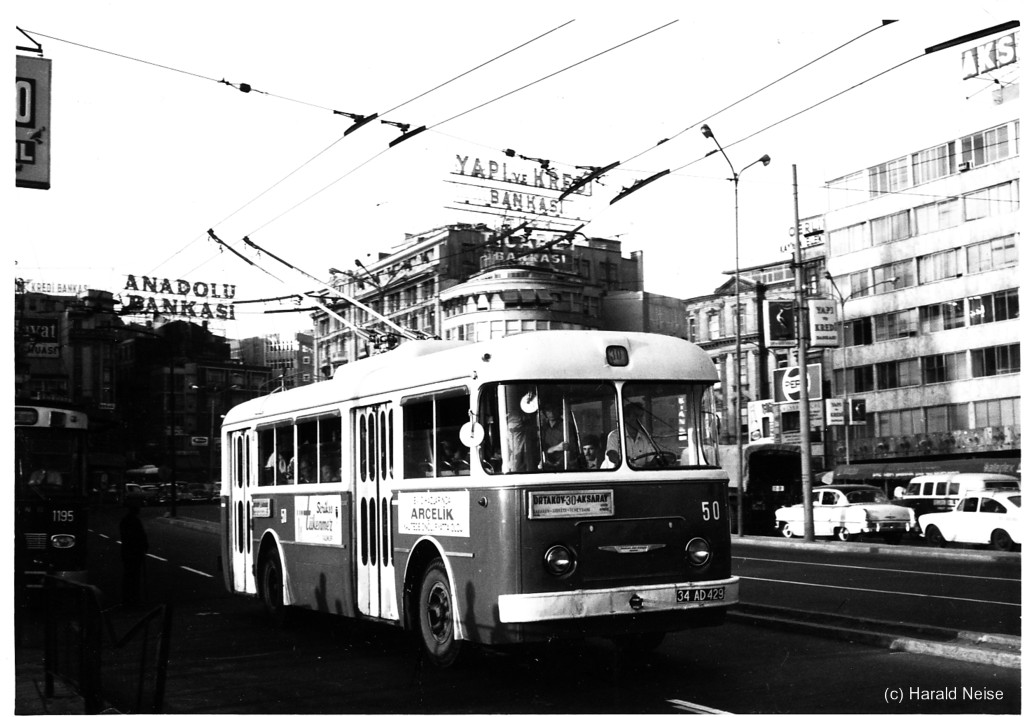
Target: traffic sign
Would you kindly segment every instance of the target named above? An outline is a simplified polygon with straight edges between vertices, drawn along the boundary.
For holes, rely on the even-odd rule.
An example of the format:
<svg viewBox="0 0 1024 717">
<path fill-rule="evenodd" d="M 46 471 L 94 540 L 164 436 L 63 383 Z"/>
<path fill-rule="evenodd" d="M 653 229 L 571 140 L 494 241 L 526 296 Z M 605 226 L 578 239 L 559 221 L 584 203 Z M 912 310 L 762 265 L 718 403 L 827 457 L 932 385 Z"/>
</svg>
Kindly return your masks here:
<svg viewBox="0 0 1024 717">
<path fill-rule="evenodd" d="M 776 403 L 786 403 L 800 400 L 802 382 L 799 367 L 793 366 L 775 370 L 773 375 L 774 383 L 774 399 Z M 809 387 L 808 396 L 809 400 L 820 400 L 822 396 L 821 364 L 812 364 L 808 367 Z"/>
</svg>

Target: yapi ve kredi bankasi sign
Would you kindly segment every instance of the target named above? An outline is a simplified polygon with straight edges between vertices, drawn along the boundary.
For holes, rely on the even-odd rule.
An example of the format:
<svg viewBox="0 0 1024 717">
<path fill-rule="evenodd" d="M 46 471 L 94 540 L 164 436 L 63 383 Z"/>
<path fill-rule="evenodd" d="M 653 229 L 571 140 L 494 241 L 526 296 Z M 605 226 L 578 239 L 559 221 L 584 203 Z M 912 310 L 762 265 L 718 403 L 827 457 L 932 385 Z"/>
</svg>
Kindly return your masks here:
<svg viewBox="0 0 1024 717">
<path fill-rule="evenodd" d="M 124 314 L 158 314 L 185 319 L 194 318 L 210 320 L 235 320 L 234 304 L 228 302 L 235 297 L 236 285 L 214 282 L 190 282 L 185 280 L 129 275 L 124 288 Z"/>
<path fill-rule="evenodd" d="M 463 208 L 473 207 L 483 210 L 518 213 L 540 217 L 563 218 L 564 203 L 550 193 L 562 193 L 582 176 L 524 163 L 494 160 L 455 154 L 456 165 L 451 174 L 459 179 L 448 180 L 474 189 L 473 196 L 462 201 Z M 589 183 L 573 191 L 574 195 L 590 196 L 592 189 Z"/>
</svg>

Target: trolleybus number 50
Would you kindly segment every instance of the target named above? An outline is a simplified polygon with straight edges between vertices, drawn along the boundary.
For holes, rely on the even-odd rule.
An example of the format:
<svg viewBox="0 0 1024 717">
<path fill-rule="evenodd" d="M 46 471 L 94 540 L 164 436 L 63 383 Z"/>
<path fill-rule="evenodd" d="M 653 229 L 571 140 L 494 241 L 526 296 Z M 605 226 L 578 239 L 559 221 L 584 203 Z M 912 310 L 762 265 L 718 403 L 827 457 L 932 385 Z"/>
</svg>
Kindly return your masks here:
<svg viewBox="0 0 1024 717">
<path fill-rule="evenodd" d="M 720 509 L 718 501 L 703 501 L 701 504 L 701 508 L 703 520 L 707 521 L 720 519 Z"/>
</svg>

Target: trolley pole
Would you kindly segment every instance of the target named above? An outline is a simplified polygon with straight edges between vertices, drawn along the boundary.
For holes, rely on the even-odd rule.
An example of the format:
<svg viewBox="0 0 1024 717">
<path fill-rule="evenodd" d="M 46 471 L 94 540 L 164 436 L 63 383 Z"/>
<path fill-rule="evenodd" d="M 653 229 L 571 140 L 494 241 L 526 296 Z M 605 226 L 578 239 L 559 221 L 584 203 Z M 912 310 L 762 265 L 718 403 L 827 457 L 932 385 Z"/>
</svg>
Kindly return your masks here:
<svg viewBox="0 0 1024 717">
<path fill-rule="evenodd" d="M 815 538 L 813 517 L 810 424 L 809 378 L 807 368 L 807 326 L 804 305 L 804 271 L 801 246 L 800 217 L 798 206 L 798 193 L 797 168 L 795 164 L 791 166 L 793 174 L 795 245 L 794 253 L 795 269 L 795 284 L 797 343 L 797 357 L 800 385 L 800 430 L 801 464 L 805 529 L 804 534 L 804 542 L 813 542 Z"/>
</svg>

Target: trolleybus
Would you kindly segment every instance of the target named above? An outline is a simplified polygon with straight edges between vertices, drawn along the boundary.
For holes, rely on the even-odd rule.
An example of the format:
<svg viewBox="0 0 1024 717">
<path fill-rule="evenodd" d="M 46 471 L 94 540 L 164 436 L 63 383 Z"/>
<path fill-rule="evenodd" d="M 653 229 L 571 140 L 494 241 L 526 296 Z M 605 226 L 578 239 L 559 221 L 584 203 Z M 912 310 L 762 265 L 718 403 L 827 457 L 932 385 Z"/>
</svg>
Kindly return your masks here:
<svg viewBox="0 0 1024 717">
<path fill-rule="evenodd" d="M 231 409 L 223 421 L 222 544 L 227 589 L 260 597 L 275 612 L 292 606 L 389 623 L 417 632 L 431 662 L 443 667 L 454 662 L 464 642 L 499 645 L 584 635 L 609 637 L 632 649 L 654 648 L 666 632 L 721 623 L 727 607 L 738 602 L 738 579 L 731 574 L 728 480 L 719 463 L 712 387 L 719 375 L 705 352 L 682 339 L 643 333 L 549 331 L 477 343 L 430 341 L 405 343 L 390 352 L 340 367 L 331 380 L 254 399 Z"/>
<path fill-rule="evenodd" d="M 25 588 L 41 588 L 43 574 L 51 573 L 80 578 L 84 577 L 87 553 L 88 500 L 86 470 L 88 418 L 84 412 L 60 407 L 43 405 L 15 405 L 15 578 L 19 586 Z"/>
</svg>

